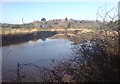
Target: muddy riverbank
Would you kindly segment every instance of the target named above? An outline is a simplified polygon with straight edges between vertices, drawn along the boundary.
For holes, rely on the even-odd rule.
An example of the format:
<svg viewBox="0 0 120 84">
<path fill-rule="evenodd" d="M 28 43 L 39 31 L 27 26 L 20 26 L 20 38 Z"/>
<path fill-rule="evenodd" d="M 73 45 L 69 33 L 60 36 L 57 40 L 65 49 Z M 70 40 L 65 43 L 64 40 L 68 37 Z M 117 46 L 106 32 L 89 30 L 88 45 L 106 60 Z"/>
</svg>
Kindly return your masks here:
<svg viewBox="0 0 120 84">
<path fill-rule="evenodd" d="M 9 35 L 11 34 L 6 35 L 2 35 L 2 46 L 13 44 L 15 44 L 29 41 L 30 40 L 35 40 L 42 39 L 53 36 L 53 35 L 57 34 L 57 32 L 51 31 L 40 31 L 42 32 L 37 32 L 31 33 L 23 34 Z"/>
</svg>

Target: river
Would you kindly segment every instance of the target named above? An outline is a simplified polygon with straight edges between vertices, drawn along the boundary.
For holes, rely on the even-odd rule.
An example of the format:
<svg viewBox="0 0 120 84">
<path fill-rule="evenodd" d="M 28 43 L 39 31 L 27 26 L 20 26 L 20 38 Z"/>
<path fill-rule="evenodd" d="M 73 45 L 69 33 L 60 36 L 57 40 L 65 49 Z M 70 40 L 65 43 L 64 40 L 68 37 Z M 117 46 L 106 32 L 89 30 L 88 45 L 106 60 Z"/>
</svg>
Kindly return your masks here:
<svg viewBox="0 0 120 84">
<path fill-rule="evenodd" d="M 2 47 L 2 73 L 3 81 L 16 81 L 17 75 L 16 76 L 17 72 L 18 62 L 21 65 L 28 64 L 32 64 L 37 65 L 42 68 L 49 68 L 54 65 L 53 61 L 60 61 L 65 60 L 71 58 L 73 52 L 71 48 L 73 47 L 73 42 L 67 39 L 56 39 L 48 38 L 43 40 L 41 39 L 33 41 L 32 40 L 24 43 L 18 44 L 9 45 L 5 46 Z M 28 68 L 24 68 L 25 71 L 23 72 L 28 73 L 26 72 L 33 73 L 34 71 L 34 70 L 27 67 Z M 25 81 L 29 81 L 28 78 L 27 80 L 23 80 Z"/>
<path fill-rule="evenodd" d="M 58 70 L 59 75 L 62 75 L 61 78 L 64 78 L 65 71 L 68 72 L 70 67 L 78 72 L 84 72 L 85 73 L 80 73 L 80 74 L 77 80 L 82 81 L 87 77 L 87 79 L 90 78 L 93 80 L 102 81 L 104 81 L 106 78 L 106 81 L 115 81 L 119 79 L 114 77 L 118 77 L 118 72 L 114 71 L 111 73 L 111 68 L 108 67 L 111 66 L 108 62 L 109 59 L 113 60 L 113 59 L 113 55 L 111 59 L 104 49 L 101 47 L 100 46 L 99 41 L 97 44 L 97 41 L 93 40 L 85 39 L 80 36 L 80 37 L 73 34 L 69 35 L 59 34 L 57 34 L 53 36 L 48 38 L 40 39 L 29 40 L 29 41 L 23 43 L 7 45 L 6 46 L 2 46 L 2 81 L 5 82 L 40 82 L 45 81 L 46 77 L 48 77 L 49 80 L 51 78 L 47 76 L 50 76 L 53 78 L 49 72 L 55 71 L 57 73 Z M 59 64 L 62 63 L 62 61 L 65 67 L 60 68 L 59 69 Z M 77 75 L 74 77 L 78 76 L 75 72 L 73 75 Z M 113 72 L 115 73 L 115 76 L 113 76 Z M 57 68 L 54 67 L 58 64 Z M 119 59 L 114 56 L 115 57 L 114 59 Z M 78 68 L 81 68 L 80 71 L 79 70 Z M 117 62 L 116 63 L 115 67 L 116 65 L 117 67 Z M 91 78 L 91 75 L 94 76 Z M 64 69 L 61 71 L 59 70 Z M 118 61 L 116 60 L 115 60 L 113 61 Z M 68 68 L 65 68 L 67 67 L 68 65 Z M 106 75 L 106 76 L 104 75 L 105 73 Z M 75 68 L 76 65 L 76 70 Z M 96 74 L 97 72 L 97 76 Z"/>
</svg>

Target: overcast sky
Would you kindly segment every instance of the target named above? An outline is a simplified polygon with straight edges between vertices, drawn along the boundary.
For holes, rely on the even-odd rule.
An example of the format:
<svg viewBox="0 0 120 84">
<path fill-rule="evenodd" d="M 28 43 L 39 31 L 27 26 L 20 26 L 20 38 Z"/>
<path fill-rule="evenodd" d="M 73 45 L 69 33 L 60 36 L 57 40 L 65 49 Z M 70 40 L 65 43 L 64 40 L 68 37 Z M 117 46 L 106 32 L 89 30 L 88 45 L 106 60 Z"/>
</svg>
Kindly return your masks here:
<svg viewBox="0 0 120 84">
<path fill-rule="evenodd" d="M 68 19 L 87 20 L 95 20 L 96 18 L 96 14 L 99 7 L 100 6 L 104 11 L 99 12 L 101 13 L 106 12 L 106 11 L 117 7 L 117 2 L 3 2 L 2 5 L 2 22 L 7 23 L 16 23 L 21 24 L 22 22 L 22 18 L 24 18 L 24 22 L 29 23 L 27 22 L 31 22 L 35 20 L 41 20 L 42 17 L 43 19 L 43 17 L 47 19 L 47 20 L 54 19 L 65 19 L 67 17 Z"/>
</svg>

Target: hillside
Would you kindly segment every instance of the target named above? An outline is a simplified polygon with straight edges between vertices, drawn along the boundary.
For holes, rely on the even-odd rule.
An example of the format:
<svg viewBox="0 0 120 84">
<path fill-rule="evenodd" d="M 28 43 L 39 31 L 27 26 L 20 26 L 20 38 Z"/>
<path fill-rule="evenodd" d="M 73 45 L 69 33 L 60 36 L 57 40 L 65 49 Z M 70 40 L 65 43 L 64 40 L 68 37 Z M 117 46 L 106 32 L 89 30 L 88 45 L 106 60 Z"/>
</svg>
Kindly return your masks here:
<svg viewBox="0 0 120 84">
<path fill-rule="evenodd" d="M 67 20 L 61 19 L 52 19 L 54 20 L 43 21 L 45 22 L 37 20 L 30 23 L 18 24 L 12 24 L 6 23 L 2 23 L 2 28 L 73 28 L 88 27 L 95 27 L 93 26 L 98 27 L 100 23 L 100 22 L 95 21 L 83 20 L 76 20 L 72 19 L 65 21 Z"/>
</svg>

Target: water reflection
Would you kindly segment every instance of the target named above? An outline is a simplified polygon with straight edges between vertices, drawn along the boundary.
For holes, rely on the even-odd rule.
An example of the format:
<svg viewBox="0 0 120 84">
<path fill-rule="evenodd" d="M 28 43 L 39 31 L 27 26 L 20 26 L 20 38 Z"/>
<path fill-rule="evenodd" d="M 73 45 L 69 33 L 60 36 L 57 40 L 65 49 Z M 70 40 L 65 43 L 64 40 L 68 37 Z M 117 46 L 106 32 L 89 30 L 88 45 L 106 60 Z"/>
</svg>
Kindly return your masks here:
<svg viewBox="0 0 120 84">
<path fill-rule="evenodd" d="M 40 39 L 34 38 L 34 39 L 24 43 L 11 45 L 3 47 L 3 54 L 2 52 L 3 60 L 3 73 L 6 73 L 4 74 L 3 75 L 3 81 L 10 81 L 12 80 L 7 80 L 6 77 L 9 79 L 10 78 L 16 79 L 16 72 L 18 65 L 16 64 L 20 63 L 22 65 L 31 63 L 36 65 L 40 65 L 38 66 L 42 68 L 41 69 L 40 72 L 44 68 L 49 68 L 53 66 L 59 61 L 62 61 L 66 59 L 70 59 L 72 57 L 73 51 L 72 49 L 75 44 L 78 44 L 84 40 L 82 39 L 81 39 L 75 34 L 57 34 L 47 39 L 46 38 L 42 39 Z M 32 73 L 31 75 L 39 74 L 34 70 L 34 67 L 26 66 L 25 68 L 24 66 L 23 72 L 29 74 L 30 77 L 30 73 Z M 27 77 L 22 81 L 33 81 L 33 79 Z M 41 77 L 37 77 L 38 75 L 35 77 L 37 81 L 41 81 L 37 79 Z M 56 61 L 57 59 L 57 62 Z"/>
<path fill-rule="evenodd" d="M 2 52 L 3 60 L 3 81 L 20 81 L 29 82 L 38 81 L 36 82 L 46 81 L 50 82 L 51 81 L 59 81 L 57 82 L 66 81 L 75 82 L 75 81 L 79 82 L 94 81 L 116 81 L 117 79 L 117 73 L 113 71 L 110 65 L 109 64 L 110 59 L 108 54 L 101 48 L 99 43 L 96 42 L 98 41 L 92 40 L 89 41 L 89 38 L 85 40 L 84 37 L 80 37 L 72 34 L 57 34 L 54 36 L 46 39 L 42 39 L 29 41 L 26 43 L 15 45 L 4 46 L 3 49 L 3 54 Z M 70 78 L 71 79 L 66 79 L 66 78 Z"/>
<path fill-rule="evenodd" d="M 2 47 L 2 54 L 3 64 L 2 62 L 3 69 L 2 67 L 3 71 L 3 81 L 12 81 L 13 78 L 15 81 L 17 77 L 16 76 L 17 65 L 18 63 L 23 64 L 27 64 L 31 63 L 37 65 L 42 68 L 42 67 L 47 68 L 48 68 L 52 67 L 54 63 L 53 64 L 54 60 L 59 60 L 59 61 L 61 60 L 70 58 L 70 57 L 72 53 L 71 46 L 72 48 L 71 44 L 72 42 L 68 40 L 60 39 L 38 39 L 40 40 L 27 41 L 29 42 L 25 43 L 18 45 L 20 44 L 15 45 L 11 45 Z M 32 73 L 31 75 L 35 74 L 36 73 L 34 69 L 34 67 L 29 67 L 32 65 L 24 67 L 22 72 L 27 73 L 25 74 Z M 28 76 L 27 78 L 22 81 L 32 81 L 33 81 L 32 79 L 30 80 L 29 80 Z M 34 77 L 37 78 L 39 77 Z M 11 80 L 9 80 L 10 78 Z"/>
<path fill-rule="evenodd" d="M 86 37 L 75 34 L 71 33 L 73 34 L 69 33 L 67 34 L 57 34 L 49 38 L 56 39 L 66 39 L 74 43 L 73 44 L 73 45 L 82 43 L 83 41 L 88 40 L 90 40 L 88 38 L 90 37 Z"/>
<path fill-rule="evenodd" d="M 43 38 L 40 40 L 45 41 L 46 41 L 46 38 Z"/>
</svg>

